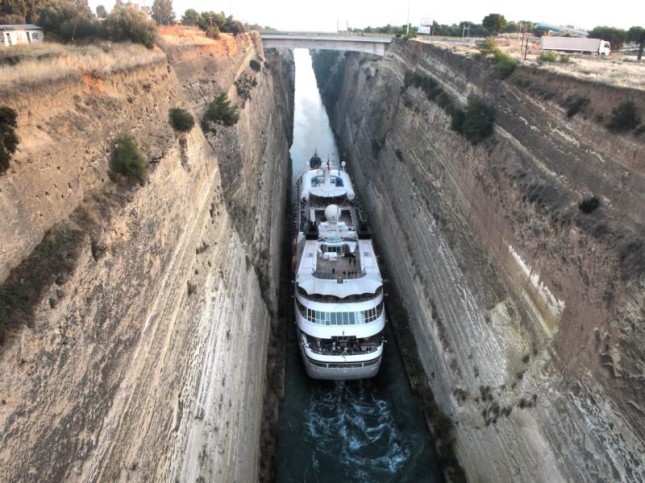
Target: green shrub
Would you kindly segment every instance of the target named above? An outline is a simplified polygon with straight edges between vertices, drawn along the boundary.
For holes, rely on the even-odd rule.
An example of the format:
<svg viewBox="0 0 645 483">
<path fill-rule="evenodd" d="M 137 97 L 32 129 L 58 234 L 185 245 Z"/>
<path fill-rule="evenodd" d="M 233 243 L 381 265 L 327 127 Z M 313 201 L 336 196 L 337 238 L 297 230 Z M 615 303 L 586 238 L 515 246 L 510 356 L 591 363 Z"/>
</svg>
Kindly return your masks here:
<svg viewBox="0 0 645 483">
<path fill-rule="evenodd" d="M 49 40 L 55 40 L 63 42 L 77 41 L 83 39 L 104 38 L 106 34 L 103 22 L 96 19 L 91 18 L 89 9 L 79 8 L 80 4 L 78 5 L 71 1 L 61 1 L 43 2 L 42 8 L 39 9 L 37 22 L 39 26 L 43 27 Z"/>
<path fill-rule="evenodd" d="M 494 39 L 494 37 L 490 36 L 486 38 L 484 42 L 479 48 L 481 55 L 486 56 L 493 53 L 498 49 Z"/>
<path fill-rule="evenodd" d="M 418 72 L 407 71 L 404 76 L 404 90 L 411 86 L 421 88 L 424 92 L 429 100 L 433 100 L 444 91 L 437 81 Z"/>
<path fill-rule="evenodd" d="M 260 63 L 257 60 L 253 59 L 252 58 L 249 64 L 251 69 L 252 69 L 256 72 L 260 72 L 261 68 L 262 68 Z"/>
<path fill-rule="evenodd" d="M 424 92 L 429 100 L 434 102 L 452 117 L 453 112 L 456 108 L 452 97 L 440 86 L 438 82 L 433 79 L 418 72 L 407 71 L 404 76 L 404 85 L 402 90 L 406 89 L 410 86 L 421 88 Z"/>
<path fill-rule="evenodd" d="M 191 113 L 181 108 L 172 108 L 169 112 L 169 116 L 170 122 L 174 129 L 181 132 L 189 132 L 193 128 L 194 124 L 194 119 Z"/>
<path fill-rule="evenodd" d="M 495 58 L 496 64 L 496 68 L 498 75 L 501 79 L 505 79 L 509 77 L 514 71 L 517 65 L 517 61 L 511 57 L 497 49 L 493 53 Z"/>
<path fill-rule="evenodd" d="M 233 126 L 239 119 L 239 114 L 236 108 L 232 106 L 226 93 L 221 93 L 210 103 L 204 115 L 203 120 L 204 123 L 209 122 L 221 123 L 227 126 Z"/>
<path fill-rule="evenodd" d="M 147 18 L 146 14 L 141 11 L 138 7 L 131 3 L 121 4 L 117 3 L 105 22 L 108 34 L 115 41 L 129 41 L 142 44 L 151 49 L 153 48 L 156 41 L 157 33 L 155 23 Z"/>
<path fill-rule="evenodd" d="M 137 141 L 130 133 L 122 133 L 115 141 L 110 161 L 110 168 L 108 172 L 110 178 L 114 180 L 119 174 L 129 179 L 135 179 L 142 183 L 144 182 L 148 163 L 146 158 L 140 153 Z"/>
<path fill-rule="evenodd" d="M 235 85 L 238 98 L 242 100 L 242 108 L 245 102 L 251 99 L 251 92 L 257 85 L 257 80 L 255 76 L 244 73 L 242 73 L 239 78 L 235 80 L 234 85 Z"/>
<path fill-rule="evenodd" d="M 471 143 L 475 144 L 491 136 L 493 132 L 495 116 L 495 112 L 493 108 L 485 103 L 482 99 L 476 96 L 470 96 L 468 100 L 468 105 L 466 106 L 465 115 L 461 128 L 461 132 Z"/>
<path fill-rule="evenodd" d="M 456 132 L 463 133 L 463 127 L 465 120 L 465 113 L 462 109 L 456 108 L 451 111 L 451 129 Z"/>
<path fill-rule="evenodd" d="M 516 76 L 513 81 L 516 86 L 521 87 L 528 87 L 531 83 L 530 79 L 524 76 Z"/>
<path fill-rule="evenodd" d="M 560 54 L 559 58 L 559 62 L 564 63 L 570 63 L 571 61 L 571 60 L 570 56 L 564 54 Z"/>
<path fill-rule="evenodd" d="M 611 118 L 607 126 L 608 129 L 618 132 L 631 130 L 636 128 L 640 124 L 640 119 L 634 102 L 630 100 L 619 103 L 617 107 L 612 110 Z"/>
<path fill-rule="evenodd" d="M 407 71 L 404 76 L 403 91 L 410 86 L 419 87 L 424 91 L 428 99 L 434 102 L 444 110 L 451 118 L 451 129 L 463 135 L 474 144 L 492 135 L 495 114 L 493 108 L 484 103 L 481 99 L 473 96 L 469 97 L 468 105 L 465 111 L 459 108 L 448 93 L 441 87 L 437 81 L 418 72 Z M 380 150 L 379 144 L 372 140 L 372 152 L 377 154 Z"/>
<path fill-rule="evenodd" d="M 17 115 L 16 111 L 8 107 L 4 106 L 0 108 L 0 175 L 9 168 L 10 161 L 18 146 L 19 140 L 15 132 L 17 125 Z"/>
<path fill-rule="evenodd" d="M 203 11 L 199 14 L 193 10 L 190 21 L 194 23 L 205 32 L 207 36 L 213 38 L 217 38 L 220 32 L 231 33 L 235 35 L 246 31 L 244 24 L 238 20 L 234 19 L 230 14 L 228 17 L 223 12 L 207 11 Z"/>
<path fill-rule="evenodd" d="M 584 111 L 590 102 L 590 98 L 579 96 L 575 96 L 571 96 L 565 101 L 564 106 L 567 107 L 567 112 L 566 114 L 569 119 L 579 112 Z"/>
<path fill-rule="evenodd" d="M 592 213 L 594 211 L 600 206 L 600 200 L 597 196 L 594 196 L 583 199 L 578 206 L 581 211 L 586 214 Z"/>
<path fill-rule="evenodd" d="M 450 110 L 454 107 L 454 102 L 450 95 L 444 91 L 443 91 L 436 97 L 435 101 L 440 107 L 450 114 Z"/>
<path fill-rule="evenodd" d="M 77 41 L 83 39 L 101 39 L 106 37 L 106 33 L 102 22 L 88 18 L 82 17 L 76 17 L 75 19 L 67 21 L 60 25 L 59 30 L 59 37 L 62 41 L 71 42 Z"/>
<path fill-rule="evenodd" d="M 556 62 L 557 60 L 557 55 L 553 52 L 543 52 L 539 55 L 538 59 L 543 62 Z"/>
<path fill-rule="evenodd" d="M 205 33 L 208 38 L 214 39 L 218 39 L 220 34 L 220 30 L 217 25 L 213 25 L 208 27 L 207 28 L 205 32 Z"/>
<path fill-rule="evenodd" d="M 482 56 L 486 56 L 492 53 L 495 59 L 496 68 L 498 75 L 501 79 L 505 79 L 511 75 L 517 66 L 517 61 L 500 50 L 497 46 L 493 37 L 487 37 L 483 44 L 480 45 L 479 49 Z"/>
</svg>

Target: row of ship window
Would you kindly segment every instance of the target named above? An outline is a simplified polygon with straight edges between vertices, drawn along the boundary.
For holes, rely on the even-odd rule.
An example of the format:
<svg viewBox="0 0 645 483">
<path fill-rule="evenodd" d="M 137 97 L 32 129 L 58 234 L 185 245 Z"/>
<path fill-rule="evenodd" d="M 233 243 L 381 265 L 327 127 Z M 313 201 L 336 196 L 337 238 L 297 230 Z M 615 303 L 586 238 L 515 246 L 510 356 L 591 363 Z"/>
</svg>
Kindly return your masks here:
<svg viewBox="0 0 645 483">
<path fill-rule="evenodd" d="M 358 368 L 371 366 L 379 362 L 381 358 L 379 357 L 369 361 L 362 362 L 344 363 L 330 363 L 318 361 L 314 360 L 310 358 L 307 358 L 310 363 L 316 366 L 326 368 Z"/>
<path fill-rule="evenodd" d="M 326 312 L 318 310 L 313 310 L 306 307 L 296 300 L 296 303 L 301 316 L 310 322 L 323 325 L 358 325 L 371 322 L 380 317 L 383 311 L 383 302 L 379 303 L 376 307 L 363 311 L 351 312 Z"/>
</svg>

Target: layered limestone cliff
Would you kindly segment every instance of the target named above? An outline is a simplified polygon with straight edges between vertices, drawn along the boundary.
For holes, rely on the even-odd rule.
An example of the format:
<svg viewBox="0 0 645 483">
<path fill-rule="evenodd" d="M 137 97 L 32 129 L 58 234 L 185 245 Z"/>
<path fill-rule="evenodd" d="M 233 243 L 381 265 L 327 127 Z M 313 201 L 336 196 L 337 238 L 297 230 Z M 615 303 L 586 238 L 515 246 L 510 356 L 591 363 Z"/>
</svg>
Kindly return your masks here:
<svg viewBox="0 0 645 483">
<path fill-rule="evenodd" d="M 344 159 L 355 178 L 392 279 L 408 315 L 425 372 L 439 406 L 454 421 L 454 449 L 470 481 L 633 481 L 645 479 L 644 331 L 645 245 L 645 145 L 643 134 L 616 134 L 604 128 L 611 112 L 621 101 L 632 100 L 645 120 L 645 92 L 606 86 L 550 74 L 533 67 L 519 66 L 511 79 L 500 81 L 491 59 L 469 58 L 425 43 L 396 41 L 382 59 L 348 53 L 331 67 L 327 54 L 317 56 L 319 78 Z M 475 145 L 451 129 L 451 118 L 418 87 L 403 85 L 408 70 L 433 80 L 459 106 L 473 93 L 496 109 L 494 136 Z M 592 195 L 600 198 L 600 209 L 585 214 L 577 204 Z M 588 99 L 584 109 L 570 118 L 566 111 L 576 96 Z"/>
<path fill-rule="evenodd" d="M 37 246 L 43 235 L 72 234 L 76 243 L 66 253 L 46 253 L 66 262 L 63 274 L 44 287 L 38 303 L 13 318 L 0 353 L 0 480 L 5 481 L 196 481 L 256 481 L 260 466 L 260 443 L 267 353 L 276 304 L 282 216 L 289 173 L 288 141 L 291 135 L 291 80 L 283 75 L 283 59 L 276 53 L 266 58 L 258 37 L 249 34 L 192 44 L 164 38 L 163 49 L 151 62 L 119 72 L 93 73 L 5 96 L 2 101 L 19 112 L 20 149 L 9 171 L 0 177 L 2 216 L 0 279 L 17 287 L 28 278 L 29 261 L 43 253 Z M 151 163 L 143 187 L 111 182 L 106 174 L 112 142 L 120 131 L 134 134 Z M 197 124 L 187 135 L 175 132 L 168 123 L 168 109 L 181 106 L 199 119 L 207 104 L 224 91 L 240 109 L 240 121 L 232 127 L 219 126 L 205 136 Z M 243 77 L 250 87 L 243 102 L 234 83 Z M 251 59 L 261 66 L 259 71 L 250 67 Z"/>
</svg>

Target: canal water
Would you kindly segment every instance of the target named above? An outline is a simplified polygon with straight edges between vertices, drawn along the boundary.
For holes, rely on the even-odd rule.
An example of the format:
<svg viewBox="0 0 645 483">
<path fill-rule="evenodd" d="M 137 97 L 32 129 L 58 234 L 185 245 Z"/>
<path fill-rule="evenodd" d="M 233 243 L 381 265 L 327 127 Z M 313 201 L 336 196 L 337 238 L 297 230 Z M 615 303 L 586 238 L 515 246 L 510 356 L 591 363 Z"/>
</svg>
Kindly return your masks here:
<svg viewBox="0 0 645 483">
<path fill-rule="evenodd" d="M 299 482 L 436 482 L 442 479 L 438 471 L 431 437 L 421 410 L 409 386 L 399 351 L 389 326 L 386 330 L 386 343 L 381 371 L 375 378 L 362 381 L 318 381 L 307 378 L 296 343 L 293 309 L 287 313 L 287 338 L 285 398 L 280 411 L 277 462 L 277 479 L 278 483 Z M 309 51 L 297 49 L 294 53 L 296 67 L 294 141 L 291 149 L 293 180 L 292 198 L 295 205 L 295 179 L 306 167 L 315 149 L 324 161 L 328 158 L 338 163 L 338 154 L 328 118 L 317 88 Z"/>
</svg>

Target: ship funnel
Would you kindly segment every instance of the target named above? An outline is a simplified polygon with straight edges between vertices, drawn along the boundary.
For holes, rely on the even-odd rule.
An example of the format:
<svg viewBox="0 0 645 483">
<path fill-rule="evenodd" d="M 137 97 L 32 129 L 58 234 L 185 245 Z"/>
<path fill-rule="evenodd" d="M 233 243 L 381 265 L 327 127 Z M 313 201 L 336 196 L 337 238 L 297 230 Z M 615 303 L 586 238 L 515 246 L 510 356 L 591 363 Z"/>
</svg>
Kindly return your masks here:
<svg viewBox="0 0 645 483">
<path fill-rule="evenodd" d="M 332 205 L 328 205 L 325 209 L 325 217 L 328 222 L 332 224 L 337 224 L 340 217 L 341 211 L 340 209 L 337 205 L 333 204 Z"/>
</svg>

